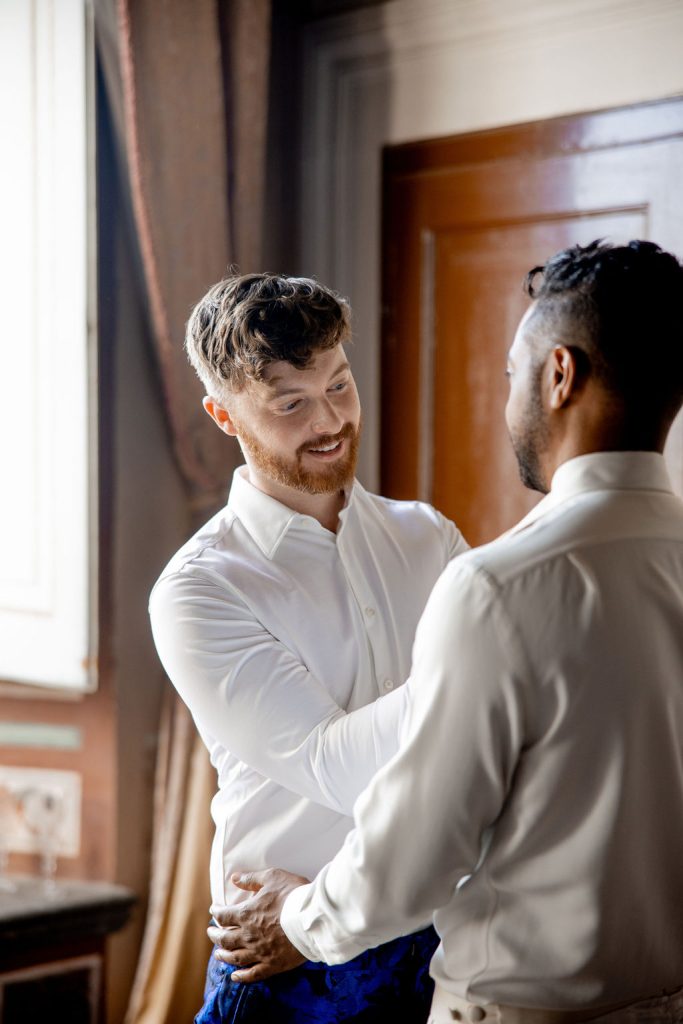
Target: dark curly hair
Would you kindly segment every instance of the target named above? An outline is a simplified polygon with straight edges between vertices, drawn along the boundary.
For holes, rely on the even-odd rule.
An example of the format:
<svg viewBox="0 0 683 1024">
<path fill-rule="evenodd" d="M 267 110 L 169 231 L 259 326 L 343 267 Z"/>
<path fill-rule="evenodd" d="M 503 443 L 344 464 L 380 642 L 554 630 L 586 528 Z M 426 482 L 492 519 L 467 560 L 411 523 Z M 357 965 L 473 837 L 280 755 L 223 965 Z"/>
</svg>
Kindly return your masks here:
<svg viewBox="0 0 683 1024">
<path fill-rule="evenodd" d="M 634 410 L 673 415 L 683 402 L 683 267 L 676 257 L 650 241 L 634 240 L 623 246 L 616 246 L 599 239 L 585 246 L 577 245 L 559 252 L 544 265 L 534 267 L 524 280 L 527 292 L 536 302 L 536 335 L 583 350 L 591 370 L 600 377 L 605 387 Z"/>
<path fill-rule="evenodd" d="M 317 352 L 330 349 L 350 338 L 350 309 L 347 301 L 333 291 L 312 279 L 291 277 L 270 273 L 229 276 L 213 286 L 192 311 L 187 325 L 185 345 L 188 357 L 211 397 L 224 400 L 226 393 L 242 390 L 248 380 L 263 381 L 265 368 L 274 361 L 286 361 L 298 368 L 305 368 Z"/>
</svg>

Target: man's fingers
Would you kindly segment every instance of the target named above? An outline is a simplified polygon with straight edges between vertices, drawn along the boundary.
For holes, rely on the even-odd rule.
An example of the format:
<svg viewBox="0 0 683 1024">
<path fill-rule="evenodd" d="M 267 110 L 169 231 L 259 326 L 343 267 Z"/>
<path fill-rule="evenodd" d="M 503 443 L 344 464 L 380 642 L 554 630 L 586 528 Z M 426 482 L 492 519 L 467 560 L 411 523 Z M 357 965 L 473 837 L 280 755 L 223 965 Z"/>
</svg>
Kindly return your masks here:
<svg viewBox="0 0 683 1024">
<path fill-rule="evenodd" d="M 259 981 L 272 976 L 275 971 L 262 964 L 258 964 L 247 969 L 243 969 L 233 972 L 231 976 L 231 980 L 238 983 L 249 983 Z"/>
<path fill-rule="evenodd" d="M 236 962 L 233 958 L 237 955 L 235 950 L 226 950 L 219 947 L 213 951 L 213 955 L 215 959 L 228 964 L 234 965 Z M 242 951 L 243 954 L 241 959 L 242 965 L 247 964 L 253 964 L 255 959 L 255 955 L 246 951 Z"/>
<path fill-rule="evenodd" d="M 236 873 L 231 876 L 231 880 L 234 885 L 241 889 L 248 891 L 258 892 L 263 886 L 262 872 L 248 872 L 244 873 Z"/>
<path fill-rule="evenodd" d="M 238 929 L 222 929 L 211 926 L 207 930 L 207 935 L 213 944 L 223 949 L 229 950 L 243 947 L 243 939 Z"/>
<path fill-rule="evenodd" d="M 210 914 L 220 926 L 228 928 L 240 926 L 241 920 L 241 905 L 230 906 L 212 905 L 210 908 Z"/>
<path fill-rule="evenodd" d="M 243 949 L 227 951 L 218 949 L 214 953 L 214 958 L 228 964 L 237 967 L 246 967 L 254 964 L 255 957 L 253 953 Z"/>
</svg>

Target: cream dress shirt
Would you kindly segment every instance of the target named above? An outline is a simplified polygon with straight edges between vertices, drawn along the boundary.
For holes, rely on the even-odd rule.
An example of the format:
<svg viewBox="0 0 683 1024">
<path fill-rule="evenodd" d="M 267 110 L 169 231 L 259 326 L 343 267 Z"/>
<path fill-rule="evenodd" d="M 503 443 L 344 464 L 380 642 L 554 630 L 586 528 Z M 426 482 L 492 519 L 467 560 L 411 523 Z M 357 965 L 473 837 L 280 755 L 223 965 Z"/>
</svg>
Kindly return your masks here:
<svg viewBox="0 0 683 1024">
<path fill-rule="evenodd" d="M 414 633 L 432 587 L 451 557 L 468 548 L 454 525 L 423 503 L 391 501 L 368 493 L 356 482 L 351 489 L 336 536 L 310 517 L 298 514 L 250 485 L 242 468 L 235 473 L 227 505 L 178 552 L 158 579 L 149 601 L 155 643 L 166 672 L 190 710 L 217 770 L 219 789 L 211 805 L 216 828 L 211 860 L 212 900 L 233 903 L 247 896 L 228 881 L 231 871 L 280 866 L 311 878 L 337 852 L 352 824 L 352 805 L 377 769 L 397 751 Z"/>
<path fill-rule="evenodd" d="M 683 984 L 683 503 L 672 493 L 663 458 L 655 453 L 603 453 L 570 460 L 556 472 L 550 493 L 513 532 L 450 563 L 436 586 L 417 631 L 402 748 L 355 803 L 355 827 L 340 852 L 312 883 L 289 894 L 281 919 L 288 936 L 309 959 L 338 963 L 395 935 L 410 932 L 431 907 L 441 941 L 430 971 L 444 988 L 470 1002 L 553 1008 L 589 1007 L 645 996 Z"/>
</svg>

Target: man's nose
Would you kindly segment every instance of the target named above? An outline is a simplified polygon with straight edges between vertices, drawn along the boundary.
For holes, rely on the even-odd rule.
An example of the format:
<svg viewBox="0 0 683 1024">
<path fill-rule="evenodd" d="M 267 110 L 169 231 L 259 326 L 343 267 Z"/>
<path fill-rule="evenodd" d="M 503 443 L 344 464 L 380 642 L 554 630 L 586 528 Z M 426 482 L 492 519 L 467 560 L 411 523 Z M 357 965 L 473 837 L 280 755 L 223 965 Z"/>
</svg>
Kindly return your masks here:
<svg viewBox="0 0 683 1024">
<path fill-rule="evenodd" d="M 330 401 L 324 400 L 318 406 L 315 411 L 311 424 L 313 431 L 318 434 L 337 433 L 343 424 L 343 417 L 334 407 Z"/>
</svg>

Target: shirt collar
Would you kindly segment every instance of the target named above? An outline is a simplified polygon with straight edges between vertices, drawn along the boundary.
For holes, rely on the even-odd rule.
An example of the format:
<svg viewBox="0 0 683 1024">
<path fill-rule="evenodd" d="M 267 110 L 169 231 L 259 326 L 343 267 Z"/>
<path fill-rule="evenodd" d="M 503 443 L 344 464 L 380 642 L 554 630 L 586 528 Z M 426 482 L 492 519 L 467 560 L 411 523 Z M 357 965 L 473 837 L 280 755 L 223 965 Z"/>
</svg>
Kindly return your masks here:
<svg viewBox="0 0 683 1024">
<path fill-rule="evenodd" d="M 589 491 L 608 490 L 651 490 L 673 492 L 664 456 L 657 452 L 645 451 L 628 452 L 622 451 L 607 451 L 587 454 L 573 458 L 562 464 L 553 475 L 550 492 L 509 532 L 516 532 L 525 528 L 556 507 L 575 496 Z"/>
<path fill-rule="evenodd" d="M 248 479 L 246 466 L 239 466 L 234 473 L 228 499 L 228 507 L 239 519 L 265 556 L 270 559 L 274 557 L 281 542 L 292 526 L 296 524 L 304 528 L 324 530 L 313 517 L 298 513 L 255 487 Z M 355 480 L 347 491 L 345 505 L 340 514 L 340 521 L 344 519 L 347 510 L 355 500 L 356 492 L 360 486 Z"/>
</svg>

